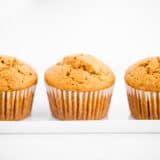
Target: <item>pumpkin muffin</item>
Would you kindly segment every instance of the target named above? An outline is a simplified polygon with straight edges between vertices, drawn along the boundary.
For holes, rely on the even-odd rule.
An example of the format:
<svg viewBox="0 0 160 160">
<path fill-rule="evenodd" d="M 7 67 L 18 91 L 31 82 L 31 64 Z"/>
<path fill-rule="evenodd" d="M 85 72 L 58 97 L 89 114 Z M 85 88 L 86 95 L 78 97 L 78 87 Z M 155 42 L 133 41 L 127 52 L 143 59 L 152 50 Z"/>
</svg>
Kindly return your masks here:
<svg viewBox="0 0 160 160">
<path fill-rule="evenodd" d="M 107 115 L 111 98 L 112 93 L 113 85 L 115 81 L 115 77 L 113 73 L 108 66 L 107 67 L 104 63 L 90 55 L 84 54 L 76 54 L 78 55 L 73 55 L 65 57 L 62 61 L 54 65 L 47 70 L 45 74 L 45 79 L 47 86 L 47 92 L 51 110 L 53 115 L 57 118 L 63 120 L 91 120 L 102 119 Z"/>
<path fill-rule="evenodd" d="M 0 120 L 18 120 L 22 119 L 26 117 L 30 114 L 31 111 L 33 98 L 35 90 L 35 86 L 37 82 L 37 75 L 33 69 L 28 65 L 13 57 L 5 56 L 0 56 Z"/>
<path fill-rule="evenodd" d="M 128 69 L 125 75 L 125 79 L 127 86 L 127 92 L 130 109 L 132 116 L 136 119 L 160 119 L 160 57 L 150 57 L 152 58 L 147 58 L 136 63 L 130 67 Z"/>
</svg>

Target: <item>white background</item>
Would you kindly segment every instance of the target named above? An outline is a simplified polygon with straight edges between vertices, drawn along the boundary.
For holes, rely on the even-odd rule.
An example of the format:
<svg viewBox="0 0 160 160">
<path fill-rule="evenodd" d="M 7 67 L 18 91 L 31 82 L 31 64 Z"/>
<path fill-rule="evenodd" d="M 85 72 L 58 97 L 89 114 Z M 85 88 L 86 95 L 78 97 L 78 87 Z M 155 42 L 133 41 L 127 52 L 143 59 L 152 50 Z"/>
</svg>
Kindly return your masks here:
<svg viewBox="0 0 160 160">
<path fill-rule="evenodd" d="M 160 0 L 94 0 L 18 0 L 0 0 L 0 53 L 15 56 L 29 63 L 35 68 L 39 75 L 39 82 L 35 99 L 35 103 L 32 116 L 30 120 L 47 120 L 51 119 L 43 80 L 43 74 L 47 67 L 61 59 L 65 55 L 82 52 L 91 53 L 109 65 L 116 74 L 116 81 L 109 117 L 109 119 L 128 120 L 129 114 L 123 78 L 126 68 L 131 64 L 140 59 L 149 56 L 160 55 Z M 160 135 L 106 135 L 0 135 L 0 159 L 41 159 L 51 158 L 60 159 L 108 159 L 118 158 L 123 159 L 159 159 L 160 156 L 158 148 L 160 140 Z"/>
</svg>

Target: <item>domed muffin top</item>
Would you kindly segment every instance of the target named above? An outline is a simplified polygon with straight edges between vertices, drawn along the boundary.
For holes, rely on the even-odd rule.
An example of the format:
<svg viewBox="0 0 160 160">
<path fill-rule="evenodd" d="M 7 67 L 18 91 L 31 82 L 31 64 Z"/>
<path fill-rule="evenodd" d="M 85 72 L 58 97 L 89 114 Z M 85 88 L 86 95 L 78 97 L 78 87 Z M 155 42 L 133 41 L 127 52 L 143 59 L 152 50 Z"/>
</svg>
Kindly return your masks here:
<svg viewBox="0 0 160 160">
<path fill-rule="evenodd" d="M 22 62 L 14 57 L 6 56 L 0 56 L 0 91 L 14 91 L 24 89 L 33 85 L 37 83 L 37 75 L 33 69 L 28 65 Z"/>
<path fill-rule="evenodd" d="M 104 63 L 90 55 L 86 54 L 76 54 L 78 55 L 73 55 L 65 57 L 62 61 L 51 67 L 46 71 L 45 75 L 45 79 L 47 84 L 57 88 L 72 91 L 92 91 L 104 89 L 112 86 L 115 80 L 115 77 L 113 73 L 108 66 L 107 67 Z"/>
<path fill-rule="evenodd" d="M 150 57 L 152 58 L 147 58 L 136 63 L 128 68 L 125 75 L 125 79 L 128 85 L 137 89 L 148 91 L 160 91 L 160 57 Z"/>
</svg>

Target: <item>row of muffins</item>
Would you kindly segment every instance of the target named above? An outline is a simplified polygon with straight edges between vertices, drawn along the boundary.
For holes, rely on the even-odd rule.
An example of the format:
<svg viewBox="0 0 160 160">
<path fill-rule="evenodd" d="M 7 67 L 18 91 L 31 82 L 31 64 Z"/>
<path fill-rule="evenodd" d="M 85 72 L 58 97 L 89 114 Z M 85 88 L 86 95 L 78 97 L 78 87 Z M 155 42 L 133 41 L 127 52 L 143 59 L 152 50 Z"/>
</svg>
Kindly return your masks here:
<svg viewBox="0 0 160 160">
<path fill-rule="evenodd" d="M 107 116 L 115 82 L 115 75 L 108 66 L 93 56 L 84 54 L 78 54 L 65 57 L 62 61 L 50 67 L 45 73 L 45 78 L 47 93 L 51 111 L 54 117 L 61 120 L 93 120 L 102 119 Z M 36 72 L 27 64 L 13 57 L 5 56 L 0 56 L 0 120 L 20 120 L 30 115 L 36 87 L 38 79 Z M 126 88 L 130 111 L 133 118 L 138 119 L 160 119 L 160 57 L 150 57 L 152 58 L 147 58 L 136 63 L 128 68 L 125 75 Z"/>
</svg>

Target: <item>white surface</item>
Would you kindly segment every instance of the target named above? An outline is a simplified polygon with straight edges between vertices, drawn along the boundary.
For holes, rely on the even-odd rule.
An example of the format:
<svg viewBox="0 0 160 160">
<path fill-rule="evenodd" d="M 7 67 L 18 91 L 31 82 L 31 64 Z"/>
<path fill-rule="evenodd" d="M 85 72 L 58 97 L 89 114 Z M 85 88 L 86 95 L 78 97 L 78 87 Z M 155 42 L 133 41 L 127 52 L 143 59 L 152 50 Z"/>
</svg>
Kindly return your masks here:
<svg viewBox="0 0 160 160">
<path fill-rule="evenodd" d="M 81 52 L 89 52 L 101 59 L 110 66 L 116 75 L 116 83 L 109 114 L 109 119 L 116 120 L 128 120 L 128 108 L 123 79 L 124 72 L 127 67 L 135 61 L 148 56 L 160 55 L 160 0 L 114 0 L 110 1 L 104 0 L 50 0 L 0 0 L 0 53 L 4 54 L 13 55 L 22 59 L 31 64 L 38 71 L 39 77 L 39 82 L 32 116 L 33 120 L 47 120 L 51 119 L 43 81 L 43 74 L 46 68 L 60 59 L 65 55 Z M 128 159 L 159 159 L 160 157 L 158 148 L 160 139 L 160 135 L 112 135 L 52 135 L 38 136 L 6 135 L 0 136 L 0 159 L 30 159 L 43 159 L 48 158 L 63 159 L 99 159 Z"/>
<path fill-rule="evenodd" d="M 80 160 L 84 159 L 89 160 L 89 159 L 96 160 L 104 160 L 108 159 L 111 160 L 115 159 L 130 160 L 159 160 L 159 151 L 160 135 L 128 135 L 122 134 L 124 135 L 62 135 L 53 135 L 55 136 L 49 135 L 27 135 L 29 136 L 24 135 L 14 136 L 16 135 L 8 136 L 9 135 L 0 136 L 0 140 L 1 144 L 0 149 L 0 159 L 4 160 L 8 159 L 17 160 L 27 160 L 44 159 L 51 160 L 55 159 L 62 160 Z"/>
</svg>

